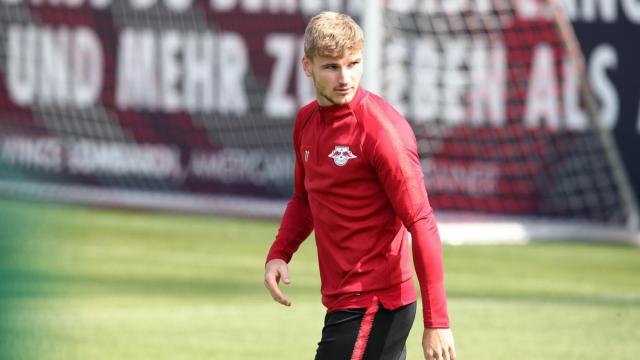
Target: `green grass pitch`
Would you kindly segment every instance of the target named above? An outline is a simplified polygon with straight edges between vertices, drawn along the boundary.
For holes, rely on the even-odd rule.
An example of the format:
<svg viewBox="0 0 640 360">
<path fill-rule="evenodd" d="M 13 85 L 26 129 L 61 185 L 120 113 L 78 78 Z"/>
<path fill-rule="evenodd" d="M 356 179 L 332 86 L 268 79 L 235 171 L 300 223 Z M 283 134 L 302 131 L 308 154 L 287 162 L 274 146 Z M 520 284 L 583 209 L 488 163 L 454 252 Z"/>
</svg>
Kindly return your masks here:
<svg viewBox="0 0 640 360">
<path fill-rule="evenodd" d="M 263 260 L 277 228 L 277 223 L 198 216 L 132 212 L 0 201 L 0 359 L 90 359 L 95 360 L 142 359 L 312 359 L 320 333 L 324 312 L 320 302 L 317 263 L 313 238 L 306 240 L 289 267 L 293 284 L 285 289 L 294 304 L 290 309 L 273 302 L 262 285 Z M 444 254 L 450 311 L 459 359 L 487 360 L 570 359 L 637 359 L 640 348 L 640 249 L 634 247 L 557 243 L 520 246 L 444 246 Z M 421 315 L 417 317 L 408 345 L 409 359 L 421 359 Z"/>
</svg>

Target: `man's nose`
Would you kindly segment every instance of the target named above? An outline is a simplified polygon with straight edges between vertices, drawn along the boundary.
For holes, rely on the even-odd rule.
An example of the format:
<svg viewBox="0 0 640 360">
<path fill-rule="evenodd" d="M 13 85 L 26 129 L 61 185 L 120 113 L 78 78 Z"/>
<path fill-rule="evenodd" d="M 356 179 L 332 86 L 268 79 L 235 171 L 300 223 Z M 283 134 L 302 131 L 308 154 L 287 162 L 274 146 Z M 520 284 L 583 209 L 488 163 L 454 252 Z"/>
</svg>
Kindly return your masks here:
<svg viewBox="0 0 640 360">
<path fill-rule="evenodd" d="M 345 84 L 350 82 L 351 74 L 349 69 L 347 68 L 342 68 L 339 73 L 340 74 L 339 79 L 340 82 Z"/>
</svg>

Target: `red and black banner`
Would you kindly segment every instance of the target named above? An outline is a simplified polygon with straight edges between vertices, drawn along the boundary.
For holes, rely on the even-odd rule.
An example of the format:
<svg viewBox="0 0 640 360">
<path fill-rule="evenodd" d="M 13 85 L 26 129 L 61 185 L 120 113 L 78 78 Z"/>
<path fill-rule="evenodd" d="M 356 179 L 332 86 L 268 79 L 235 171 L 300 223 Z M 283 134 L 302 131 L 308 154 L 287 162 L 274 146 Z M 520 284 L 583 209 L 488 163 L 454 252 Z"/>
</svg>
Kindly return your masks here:
<svg viewBox="0 0 640 360">
<path fill-rule="evenodd" d="M 302 34 L 308 18 L 325 8 L 360 15 L 366 2 L 353 0 L 6 0 L 0 1 L 0 160 L 4 165 L 2 180 L 119 189 L 286 199 L 291 191 L 293 156 L 290 147 L 292 122 L 298 108 L 313 98 L 312 86 L 301 70 Z M 619 223 L 623 217 L 619 193 L 580 92 L 581 73 L 570 56 L 546 1 L 515 1 L 442 2 L 388 1 L 386 11 L 381 94 L 408 117 L 414 128 L 422 154 L 427 186 L 436 209 L 586 218 Z M 587 58 L 587 71 L 604 125 L 615 132 L 630 173 L 637 186 L 640 177 L 632 162 L 638 142 L 638 84 L 631 36 L 616 36 L 638 23 L 637 8 L 624 1 L 613 10 L 596 2 L 565 1 L 570 20 L 574 21 Z"/>
</svg>

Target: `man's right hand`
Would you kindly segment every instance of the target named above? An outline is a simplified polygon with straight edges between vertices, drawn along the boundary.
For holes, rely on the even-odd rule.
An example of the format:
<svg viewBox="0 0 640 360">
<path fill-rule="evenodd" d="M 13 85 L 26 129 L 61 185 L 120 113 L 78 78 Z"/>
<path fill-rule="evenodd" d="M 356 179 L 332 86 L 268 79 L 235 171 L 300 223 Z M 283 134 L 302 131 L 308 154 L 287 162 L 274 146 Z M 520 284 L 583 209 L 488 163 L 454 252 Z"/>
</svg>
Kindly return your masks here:
<svg viewBox="0 0 640 360">
<path fill-rule="evenodd" d="M 264 284 L 274 300 L 286 306 L 291 306 L 291 302 L 279 288 L 278 284 L 281 279 L 285 284 L 289 285 L 290 281 L 288 273 L 288 266 L 286 262 L 280 259 L 272 259 L 265 266 Z"/>
<path fill-rule="evenodd" d="M 456 360 L 456 354 L 453 336 L 451 329 L 447 328 L 425 328 L 422 341 L 423 345 L 424 355 L 426 360 Z"/>
</svg>

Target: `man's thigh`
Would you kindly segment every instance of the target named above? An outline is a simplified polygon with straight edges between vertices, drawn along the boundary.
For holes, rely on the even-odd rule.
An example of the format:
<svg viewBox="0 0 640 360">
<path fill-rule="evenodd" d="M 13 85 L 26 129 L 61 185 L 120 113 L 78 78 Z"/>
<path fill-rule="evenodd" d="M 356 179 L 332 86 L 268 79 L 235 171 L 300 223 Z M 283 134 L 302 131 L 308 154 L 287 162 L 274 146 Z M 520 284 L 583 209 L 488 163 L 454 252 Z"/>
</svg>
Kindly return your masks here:
<svg viewBox="0 0 640 360">
<path fill-rule="evenodd" d="M 399 360 L 406 357 L 405 344 L 415 317 L 416 303 L 410 304 L 393 311 L 385 309 L 376 302 L 373 306 L 367 309 L 352 309 L 333 312 L 326 315 L 321 339 L 319 343 L 315 359 L 320 360 Z"/>
</svg>

